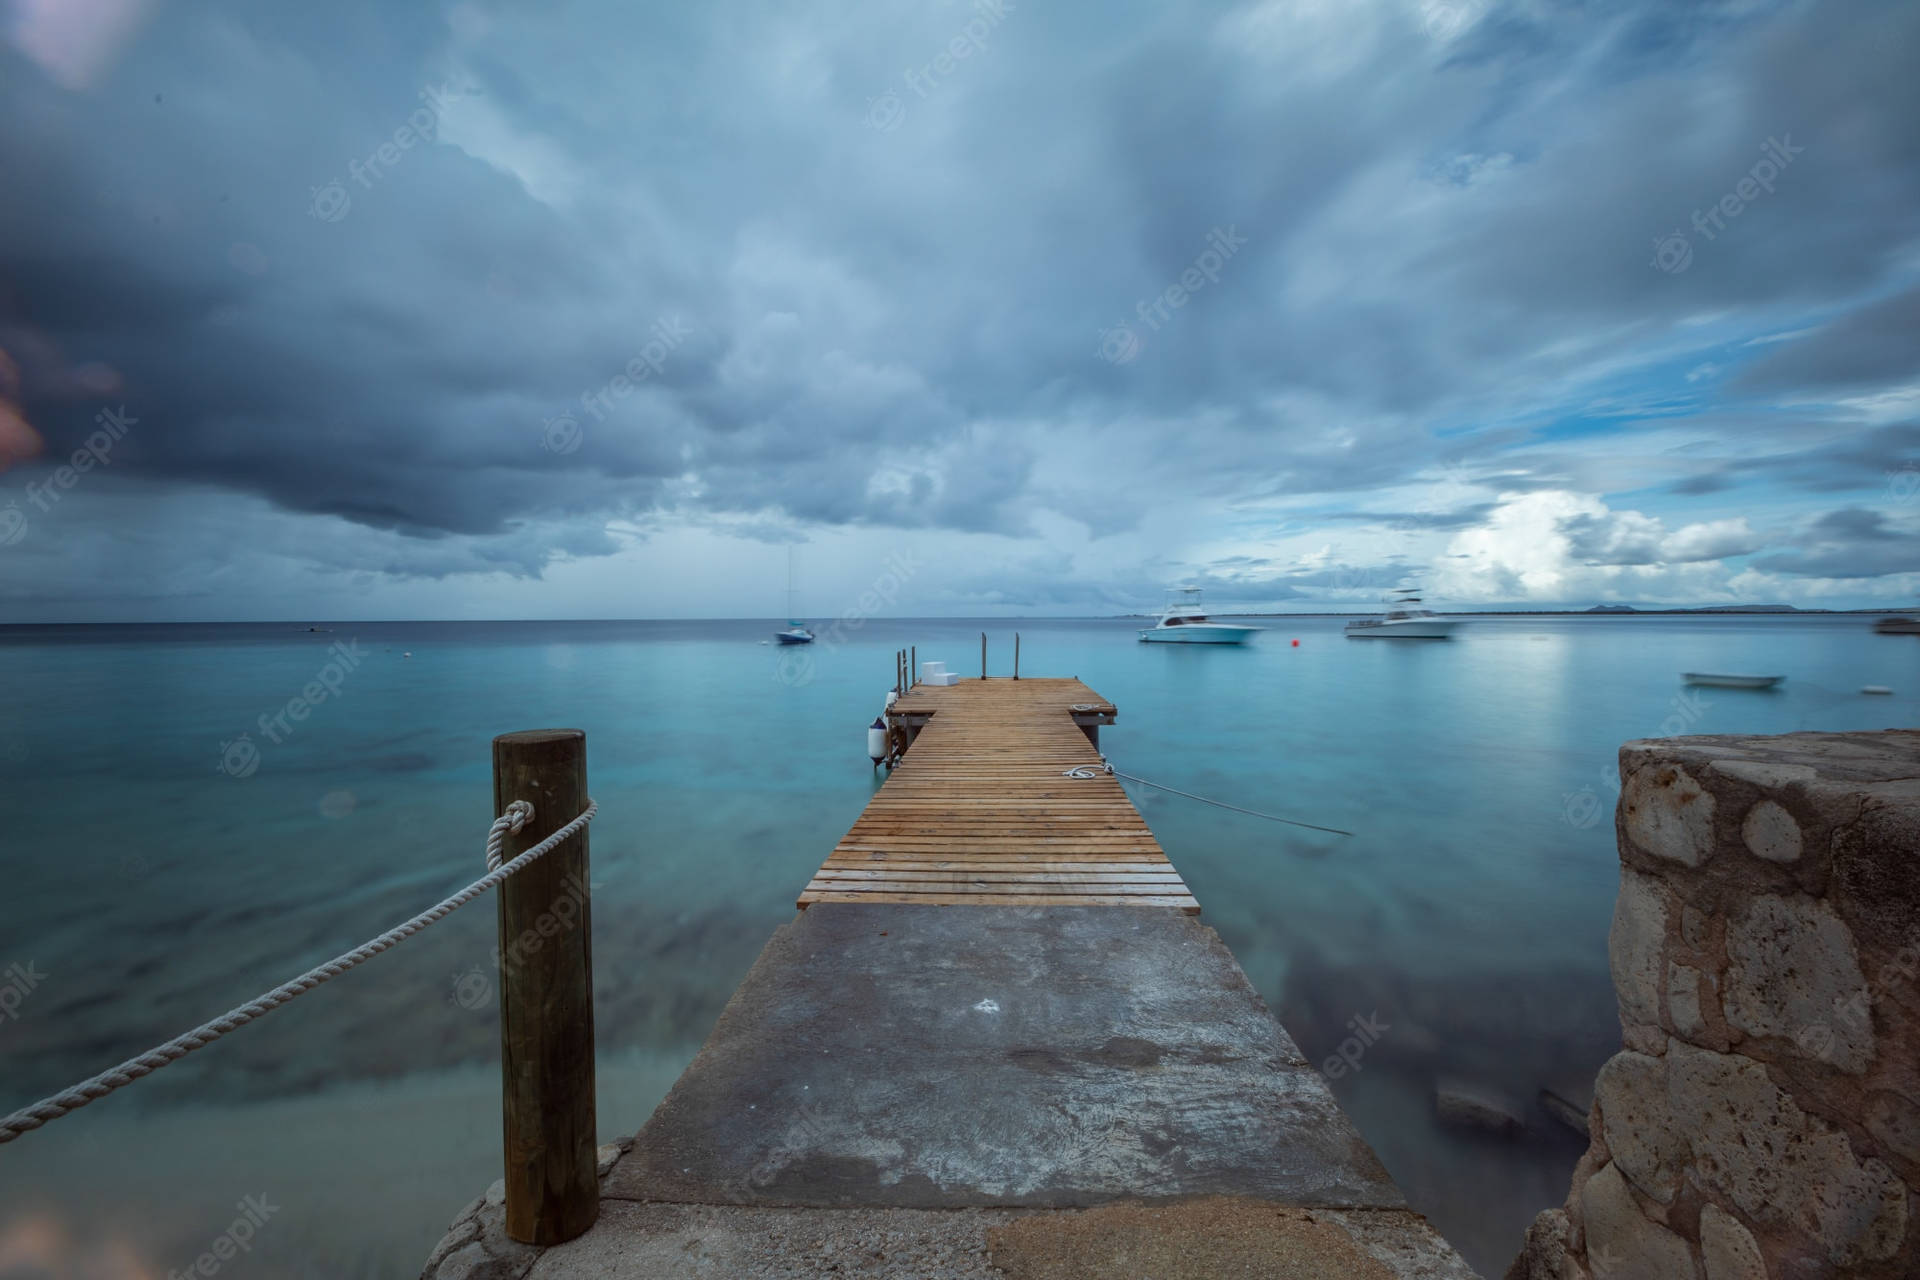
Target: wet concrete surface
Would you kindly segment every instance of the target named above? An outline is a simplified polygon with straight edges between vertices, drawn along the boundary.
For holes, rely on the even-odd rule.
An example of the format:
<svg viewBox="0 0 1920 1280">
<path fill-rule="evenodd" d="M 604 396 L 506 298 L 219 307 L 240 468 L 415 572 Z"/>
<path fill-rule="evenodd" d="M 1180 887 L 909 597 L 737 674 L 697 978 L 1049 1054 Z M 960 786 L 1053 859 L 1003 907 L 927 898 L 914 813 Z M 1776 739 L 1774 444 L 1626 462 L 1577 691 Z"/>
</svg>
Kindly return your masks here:
<svg viewBox="0 0 1920 1280">
<path fill-rule="evenodd" d="M 546 1251 L 526 1274 L 528 1280 L 662 1280 L 666 1277 L 747 1280 L 819 1276 L 845 1280 L 1208 1280 L 1360 1280 L 1381 1276 L 1402 1280 L 1479 1280 L 1418 1215 L 1402 1210 L 1298 1210 L 1238 1201 L 1198 1200 L 1154 1207 L 1118 1206 L 1092 1210 L 1011 1210 L 814 1209 L 605 1202 L 601 1224 L 575 1241 Z"/>
<path fill-rule="evenodd" d="M 1371 1151 L 1212 930 L 1173 908 L 946 907 L 818 904 L 778 931 L 724 1012 L 705 1046 L 608 1179 L 604 1194 L 617 1199 L 770 1206 L 949 1208 L 984 1206 L 1062 1208 L 1207 1195 L 1238 1196 L 1297 1206 L 1399 1208 L 1405 1203 Z"/>
</svg>

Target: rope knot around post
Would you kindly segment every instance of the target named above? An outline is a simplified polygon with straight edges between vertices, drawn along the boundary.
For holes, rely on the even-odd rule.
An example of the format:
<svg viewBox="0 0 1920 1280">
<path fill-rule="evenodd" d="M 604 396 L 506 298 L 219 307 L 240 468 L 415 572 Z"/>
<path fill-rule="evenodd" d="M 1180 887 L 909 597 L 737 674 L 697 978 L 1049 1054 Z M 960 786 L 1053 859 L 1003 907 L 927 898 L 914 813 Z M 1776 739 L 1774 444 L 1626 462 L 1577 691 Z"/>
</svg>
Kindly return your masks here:
<svg viewBox="0 0 1920 1280">
<path fill-rule="evenodd" d="M 535 810 L 532 804 L 524 800 L 513 800 L 491 826 L 486 847 L 486 865 L 489 872 L 496 870 L 501 865 L 503 857 L 502 852 L 505 836 L 519 833 L 534 816 Z"/>
</svg>

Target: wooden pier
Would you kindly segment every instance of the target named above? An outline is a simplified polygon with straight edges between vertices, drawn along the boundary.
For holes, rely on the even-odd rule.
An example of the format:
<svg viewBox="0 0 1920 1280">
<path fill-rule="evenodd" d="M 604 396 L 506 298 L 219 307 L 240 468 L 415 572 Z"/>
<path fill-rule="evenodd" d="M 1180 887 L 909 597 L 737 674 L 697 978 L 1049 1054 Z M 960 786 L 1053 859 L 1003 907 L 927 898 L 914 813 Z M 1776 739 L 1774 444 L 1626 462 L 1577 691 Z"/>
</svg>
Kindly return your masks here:
<svg viewBox="0 0 1920 1280">
<path fill-rule="evenodd" d="M 914 686 L 887 712 L 896 729 L 912 736 L 910 750 L 799 897 L 800 908 L 822 903 L 1012 906 L 1163 906 L 1198 914 L 1200 907 L 1116 779 L 1102 772 L 1088 779 L 1066 776 L 1074 769 L 1100 770 L 1102 760 L 1087 729 L 1114 722 L 1115 708 L 1078 679 L 969 679 L 947 687 Z"/>
<path fill-rule="evenodd" d="M 1477 1280 L 1472 1271 L 1407 1203 L 1314 1068 L 1260 999 L 1099 755 L 1096 740 L 1117 710 L 1077 679 L 980 679 L 904 690 L 888 712 L 894 770 L 800 896 L 801 912 L 774 933 L 695 1058 L 637 1135 L 599 1149 L 598 1217 L 582 1234 L 544 1251 L 509 1225 L 506 1182 L 468 1208 L 427 1265 L 428 1280 L 530 1275 L 538 1280 L 658 1280 L 662 1277 L 1029 1280 L 1217 1280 L 1224 1275 L 1369 1280 Z M 583 1070 L 575 1088 L 590 1100 L 594 1080 Z"/>
</svg>

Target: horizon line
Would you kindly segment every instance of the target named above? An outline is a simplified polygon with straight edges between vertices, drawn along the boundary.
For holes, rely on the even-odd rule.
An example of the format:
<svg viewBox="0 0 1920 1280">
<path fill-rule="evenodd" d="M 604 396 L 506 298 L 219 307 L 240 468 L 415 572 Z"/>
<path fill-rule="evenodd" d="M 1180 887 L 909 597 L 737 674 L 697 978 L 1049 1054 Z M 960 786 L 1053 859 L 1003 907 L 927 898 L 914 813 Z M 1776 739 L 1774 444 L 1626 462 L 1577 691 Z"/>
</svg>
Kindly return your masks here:
<svg viewBox="0 0 1920 1280">
<path fill-rule="evenodd" d="M 785 620 L 771 615 L 707 615 L 703 616 L 489 617 L 346 618 L 302 617 L 251 619 L 215 618 L 177 619 L 64 619 L 33 621 L 0 621 L 0 628 L 79 626 L 314 626 L 442 624 L 710 622 L 777 623 Z M 1892 605 L 1847 608 L 1781 605 L 1687 605 L 1645 606 L 1598 604 L 1583 606 L 1541 607 L 1490 606 L 1471 609 L 1434 610 L 1442 616 L 1644 615 L 1681 614 L 1874 614 L 1915 612 L 1914 606 Z M 1156 617 L 1162 610 L 1096 614 L 947 614 L 865 615 L 862 622 L 943 621 L 1105 621 Z M 1333 617 L 1372 616 L 1378 609 L 1365 608 L 1356 610 L 1213 610 L 1214 617 Z"/>
</svg>

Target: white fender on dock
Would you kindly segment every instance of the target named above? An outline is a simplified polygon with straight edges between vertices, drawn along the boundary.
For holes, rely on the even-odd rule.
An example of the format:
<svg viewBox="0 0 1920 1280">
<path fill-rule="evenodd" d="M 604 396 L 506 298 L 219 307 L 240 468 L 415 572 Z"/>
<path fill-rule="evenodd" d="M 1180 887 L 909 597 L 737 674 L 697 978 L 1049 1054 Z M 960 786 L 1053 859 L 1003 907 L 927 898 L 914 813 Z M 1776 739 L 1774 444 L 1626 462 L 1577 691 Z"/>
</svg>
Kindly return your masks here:
<svg viewBox="0 0 1920 1280">
<path fill-rule="evenodd" d="M 900 695 L 897 690 L 889 690 L 886 695 L 885 704 L 889 709 L 897 702 Z"/>
<path fill-rule="evenodd" d="M 884 717 L 877 717 L 867 732 L 867 743 L 870 759 L 876 762 L 883 760 L 886 756 L 887 731 Z"/>
</svg>

